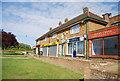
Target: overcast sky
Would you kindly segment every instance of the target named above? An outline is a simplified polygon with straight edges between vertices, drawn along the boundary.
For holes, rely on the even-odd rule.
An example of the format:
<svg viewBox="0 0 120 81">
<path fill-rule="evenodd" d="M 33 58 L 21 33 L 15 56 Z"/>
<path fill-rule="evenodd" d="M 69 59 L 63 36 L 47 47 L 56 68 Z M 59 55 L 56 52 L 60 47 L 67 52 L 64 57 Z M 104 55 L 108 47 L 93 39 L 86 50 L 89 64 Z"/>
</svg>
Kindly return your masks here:
<svg viewBox="0 0 120 81">
<path fill-rule="evenodd" d="M 65 18 L 68 18 L 69 20 L 83 13 L 82 9 L 87 6 L 91 12 L 92 12 L 99 15 L 100 16 L 105 13 L 112 13 L 112 17 L 113 16 L 118 14 L 118 0 L 114 0 L 117 2 L 112 2 L 113 1 L 111 0 L 108 1 L 112 1 L 110 2 L 92 2 L 94 0 L 86 0 L 91 2 L 79 2 L 79 0 L 74 0 L 77 2 L 73 2 L 73 0 L 67 0 L 66 1 L 65 3 L 64 0 L 61 0 L 61 2 L 57 2 L 57 0 L 53 0 L 56 2 L 52 2 L 52 0 L 50 0 L 48 3 L 48 0 L 45 1 L 47 2 L 41 2 L 44 0 L 39 1 L 35 0 L 29 0 L 32 2 L 26 2 L 26 0 L 17 0 L 17 2 L 14 1 L 16 0 L 11 0 L 11 2 L 7 0 L 3 0 L 5 1 L 2 1 L 2 5 L 0 8 L 0 10 L 2 6 L 2 26 L 0 26 L 0 28 L 1 28 L 8 32 L 11 32 L 16 35 L 18 42 L 28 44 L 32 46 L 36 45 L 35 44 L 35 40 L 49 30 L 50 27 L 54 28 L 58 26 L 59 21 L 62 21 L 64 24 L 63 20 L 64 21 Z M 1 6 L 1 2 L 0 4 Z"/>
</svg>

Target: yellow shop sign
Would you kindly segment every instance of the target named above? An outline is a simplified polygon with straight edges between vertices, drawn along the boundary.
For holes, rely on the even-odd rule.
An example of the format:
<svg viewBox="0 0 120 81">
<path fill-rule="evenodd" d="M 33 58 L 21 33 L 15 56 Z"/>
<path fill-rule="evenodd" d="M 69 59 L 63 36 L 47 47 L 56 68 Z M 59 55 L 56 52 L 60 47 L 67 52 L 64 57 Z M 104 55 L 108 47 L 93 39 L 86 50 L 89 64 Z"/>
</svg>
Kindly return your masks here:
<svg viewBox="0 0 120 81">
<path fill-rule="evenodd" d="M 54 42 L 53 45 L 59 44 L 58 43 L 58 42 Z"/>
<path fill-rule="evenodd" d="M 51 43 L 47 44 L 42 45 L 44 46 L 49 46 L 53 44 Z"/>
<path fill-rule="evenodd" d="M 58 44 L 58 42 L 54 42 L 54 43 L 45 44 L 42 46 L 47 46 L 54 45 Z"/>
</svg>

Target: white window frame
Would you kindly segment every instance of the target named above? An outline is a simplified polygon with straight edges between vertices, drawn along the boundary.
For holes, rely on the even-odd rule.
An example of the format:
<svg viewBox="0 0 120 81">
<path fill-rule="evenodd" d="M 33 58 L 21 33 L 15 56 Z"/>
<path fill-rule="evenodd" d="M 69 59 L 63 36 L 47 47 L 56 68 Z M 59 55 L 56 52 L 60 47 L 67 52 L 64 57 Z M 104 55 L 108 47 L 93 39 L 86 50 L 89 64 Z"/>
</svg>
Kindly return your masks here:
<svg viewBox="0 0 120 81">
<path fill-rule="evenodd" d="M 76 55 L 79 56 L 84 56 L 84 51 L 83 52 L 83 54 L 80 54 L 76 53 Z M 77 44 L 78 42 L 82 42 L 81 41 L 77 41 L 76 44 L 76 51 L 77 53 L 77 47 L 78 49 Z M 84 41 L 83 43 L 83 50 L 84 50 Z"/>
<path fill-rule="evenodd" d="M 47 36 L 44 40 L 45 41 L 47 41 L 48 40 Z"/>
<path fill-rule="evenodd" d="M 52 38 L 56 38 L 57 36 L 57 34 L 53 34 L 52 37 Z"/>
<path fill-rule="evenodd" d="M 80 24 L 78 24 L 70 28 L 70 34 L 75 34 L 80 32 Z"/>
<path fill-rule="evenodd" d="M 67 43 L 67 55 L 73 55 L 73 53 L 71 54 L 68 53 L 68 44 L 70 43 Z M 79 56 L 84 56 L 84 54 L 80 54 L 76 53 L 76 55 Z M 76 44 L 76 51 L 77 53 L 77 43 L 81 41 L 79 41 L 75 42 Z M 72 42 L 72 53 L 73 51 L 73 44 L 74 42 Z M 84 43 L 84 42 L 83 41 L 83 43 Z M 83 47 L 83 49 L 84 49 L 84 48 Z"/>
</svg>

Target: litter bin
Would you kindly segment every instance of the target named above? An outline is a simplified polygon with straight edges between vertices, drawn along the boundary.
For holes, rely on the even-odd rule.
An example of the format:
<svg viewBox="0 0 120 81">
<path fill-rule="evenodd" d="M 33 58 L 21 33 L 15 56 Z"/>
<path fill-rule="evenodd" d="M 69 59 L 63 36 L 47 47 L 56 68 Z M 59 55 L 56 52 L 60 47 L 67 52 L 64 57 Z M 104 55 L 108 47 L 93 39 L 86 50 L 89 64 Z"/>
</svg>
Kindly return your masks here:
<svg viewBox="0 0 120 81">
<path fill-rule="evenodd" d="M 40 51 L 40 55 L 43 55 L 43 51 Z"/>
<path fill-rule="evenodd" d="M 28 54 L 28 52 L 25 53 Z"/>
</svg>

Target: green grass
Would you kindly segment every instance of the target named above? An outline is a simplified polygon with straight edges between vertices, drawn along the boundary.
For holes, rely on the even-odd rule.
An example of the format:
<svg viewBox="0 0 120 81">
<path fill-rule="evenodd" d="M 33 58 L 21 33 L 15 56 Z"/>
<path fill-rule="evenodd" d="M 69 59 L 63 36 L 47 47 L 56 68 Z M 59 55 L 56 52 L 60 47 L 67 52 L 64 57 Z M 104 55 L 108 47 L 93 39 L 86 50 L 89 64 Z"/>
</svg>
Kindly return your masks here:
<svg viewBox="0 0 120 81">
<path fill-rule="evenodd" d="M 83 79 L 83 75 L 79 73 L 77 73 L 65 68 L 51 64 L 43 62 L 42 61 L 31 58 L 32 59 L 3 59 L 3 67 L 2 65 L 3 77 L 1 78 L 6 79 Z"/>
</svg>

